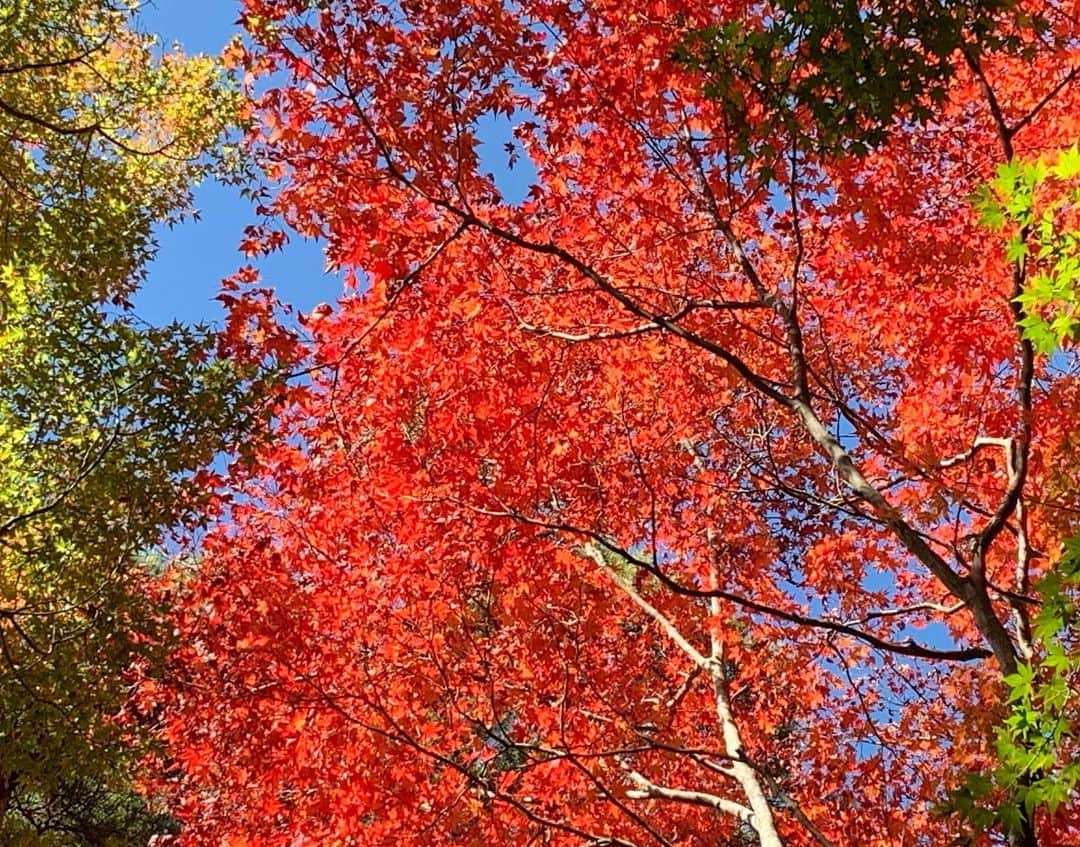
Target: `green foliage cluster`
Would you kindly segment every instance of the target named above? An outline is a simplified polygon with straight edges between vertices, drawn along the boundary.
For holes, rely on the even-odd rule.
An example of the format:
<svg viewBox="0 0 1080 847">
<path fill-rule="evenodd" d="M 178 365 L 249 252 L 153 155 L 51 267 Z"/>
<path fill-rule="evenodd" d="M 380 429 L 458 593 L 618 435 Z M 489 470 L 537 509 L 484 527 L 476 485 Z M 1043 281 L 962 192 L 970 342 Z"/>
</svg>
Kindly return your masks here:
<svg viewBox="0 0 1080 847">
<path fill-rule="evenodd" d="M 108 847 L 145 846 L 156 836 L 176 833 L 177 825 L 165 813 L 148 812 L 145 799 L 127 790 L 117 791 L 111 790 L 96 779 L 76 778 L 60 783 L 51 795 L 21 795 L 16 802 L 16 813 L 9 817 L 2 831 L 5 847 L 68 847 L 73 844 Z"/>
<path fill-rule="evenodd" d="M 1006 255 L 1010 262 L 1022 262 L 1027 266 L 1025 291 L 1016 299 L 1025 312 L 1021 322 L 1025 335 L 1039 351 L 1047 354 L 1075 339 L 1080 331 L 1080 219 L 1076 216 L 1080 202 L 1080 148 L 1074 146 L 1049 160 L 1013 161 L 999 166 L 995 179 L 977 189 L 974 202 L 984 225 L 995 231 L 1007 233 Z"/>
<path fill-rule="evenodd" d="M 774 0 L 744 21 L 712 26 L 690 33 L 674 58 L 706 73 L 705 94 L 722 104 L 740 155 L 766 158 L 779 137 L 818 153 L 864 154 L 884 141 L 896 120 L 922 121 L 932 117 L 934 106 L 943 100 L 954 73 L 957 50 L 1004 46 L 1001 21 L 1014 7 L 1014 0 L 962 0 L 953 3 L 934 0 L 886 0 L 872 3 L 855 0 Z M 739 131 L 741 127 L 756 127 L 753 137 Z M 1040 21 L 1028 20 L 1028 26 L 1041 27 Z"/>
<path fill-rule="evenodd" d="M 210 174 L 240 181 L 245 173 L 222 142 L 239 119 L 240 96 L 214 60 L 168 52 L 136 27 L 136 4 L 127 0 L 0 0 L 0 844 L 142 846 L 166 825 L 132 790 L 132 773 L 153 716 L 117 721 L 140 675 L 153 674 L 164 645 L 158 612 L 145 590 L 151 554 L 170 527 L 203 519 L 206 504 L 195 474 L 221 452 L 241 449 L 257 425 L 269 376 L 244 371 L 215 355 L 216 337 L 208 327 L 146 326 L 127 307 L 156 249 L 152 229 L 192 214 L 192 186 Z"/>
<path fill-rule="evenodd" d="M 1031 662 L 1021 663 L 1016 673 L 1006 676 L 1009 710 L 997 732 L 998 765 L 991 773 L 970 775 L 953 800 L 956 809 L 978 828 L 985 829 L 1000 821 L 1011 832 L 1021 828 L 1020 809 L 1030 816 L 1043 807 L 1052 815 L 1080 785 L 1080 750 L 1077 743 L 1080 726 L 1080 707 L 1076 694 L 1080 676 L 1080 537 L 1066 542 L 1066 551 L 1060 562 L 1041 579 L 1036 588 L 1042 604 L 1032 623 L 1032 632 L 1040 652 Z"/>
<path fill-rule="evenodd" d="M 950 800 L 949 809 L 958 812 L 981 832 L 999 823 L 1012 833 L 1022 828 L 1022 816 L 1032 819 L 1040 809 L 1052 814 L 1080 787 L 1080 706 L 1075 695 L 1080 685 L 1080 536 L 1067 540 L 1060 560 L 1033 588 L 1041 603 L 1031 625 L 1035 655 L 1003 680 L 1008 688 L 1007 711 L 996 734 L 997 766 L 989 773 L 969 774 Z M 1075 341 L 1080 333 L 1080 226 L 1075 214 L 1080 205 L 1080 147 L 1074 146 L 1047 158 L 1028 161 L 1015 159 L 998 167 L 995 177 L 978 188 L 971 200 L 984 226 L 1004 236 L 1006 258 L 1025 283 L 1016 301 L 1022 334 L 1037 350 L 1048 355 Z"/>
<path fill-rule="evenodd" d="M 242 179 L 246 175 L 235 149 L 220 142 L 238 118 L 242 98 L 212 58 L 163 51 L 155 38 L 136 30 L 133 0 L 0 0 L 0 256 L 24 265 L 37 263 L 48 267 L 51 284 L 73 298 L 124 303 L 140 283 L 155 246 L 151 231 L 155 224 L 175 222 L 193 212 L 191 188 L 206 176 Z"/>
<path fill-rule="evenodd" d="M 15 778 L 13 808 L 48 805 L 47 797 L 66 802 L 64 787 L 77 775 L 94 773 L 102 785 L 121 785 L 137 751 L 130 728 L 111 721 L 129 696 L 128 668 L 154 666 L 161 643 L 154 609 L 143 593 L 144 553 L 160 541 L 163 527 L 198 519 L 201 493 L 191 474 L 256 422 L 247 410 L 249 387 L 229 365 L 214 358 L 212 334 L 176 325 L 162 328 L 144 327 L 83 302 L 50 299 L 46 276 L 14 275 L 10 265 L 0 269 L 8 293 L 22 289 L 0 335 L 0 692 L 0 761 Z"/>
</svg>

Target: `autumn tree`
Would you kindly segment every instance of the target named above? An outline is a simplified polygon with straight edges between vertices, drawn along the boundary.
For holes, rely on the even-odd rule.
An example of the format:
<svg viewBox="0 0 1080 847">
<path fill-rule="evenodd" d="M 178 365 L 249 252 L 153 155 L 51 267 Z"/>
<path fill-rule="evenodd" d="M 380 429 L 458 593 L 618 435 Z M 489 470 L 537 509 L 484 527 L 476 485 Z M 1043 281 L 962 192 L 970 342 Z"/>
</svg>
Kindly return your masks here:
<svg viewBox="0 0 1080 847">
<path fill-rule="evenodd" d="M 239 96 L 212 59 L 162 51 L 155 38 L 137 31 L 133 3 L 109 0 L 16 0 L 0 3 L 0 839 L 13 845 L 143 845 L 169 823 L 132 790 L 131 772 L 153 715 L 116 720 L 141 674 L 151 674 L 163 644 L 159 612 L 146 593 L 155 546 L 176 523 L 199 521 L 205 503 L 194 474 L 250 431 L 256 416 L 254 373 L 215 356 L 216 337 L 206 327 L 146 326 L 127 307 L 155 251 L 153 228 L 191 214 L 192 185 L 212 172 L 242 174 L 225 160 L 221 141 L 238 119 Z"/>
<path fill-rule="evenodd" d="M 176 620 L 185 645 L 175 654 L 167 737 L 175 758 L 162 781 L 174 791 L 186 844 L 414 844 L 733 845 L 1068 844 L 1080 837 L 1076 796 L 1036 792 L 1048 770 L 1029 767 L 1050 739 L 1035 724 L 994 745 L 1019 698 L 1045 714 L 1075 686 L 1069 600 L 1076 594 L 1061 543 L 1077 530 L 1077 398 L 1069 297 L 1033 282 L 1068 265 L 1072 196 L 1058 192 L 1049 226 L 1033 226 L 1027 181 L 1061 167 L 1078 135 L 1077 6 L 1069 2 L 935 4 L 582 2 L 403 2 L 247 0 L 244 69 L 265 84 L 254 143 L 280 186 L 272 209 L 288 227 L 326 239 L 328 260 L 352 281 L 335 310 L 305 319 L 312 370 L 255 473 L 236 478 L 230 519 L 206 539 Z M 1030 334 L 1042 320 L 1065 351 L 1038 355 Z M 1062 716 L 1052 757 L 1070 755 L 1073 726 Z M 237 320 L 234 341 L 257 348 L 264 331 Z M 1060 651 L 1059 681 L 1029 671 Z M 271 224 L 260 234 L 269 250 L 281 240 Z M 915 16 L 904 27 L 878 8 Z M 489 140 L 512 126 L 504 149 Z"/>
</svg>

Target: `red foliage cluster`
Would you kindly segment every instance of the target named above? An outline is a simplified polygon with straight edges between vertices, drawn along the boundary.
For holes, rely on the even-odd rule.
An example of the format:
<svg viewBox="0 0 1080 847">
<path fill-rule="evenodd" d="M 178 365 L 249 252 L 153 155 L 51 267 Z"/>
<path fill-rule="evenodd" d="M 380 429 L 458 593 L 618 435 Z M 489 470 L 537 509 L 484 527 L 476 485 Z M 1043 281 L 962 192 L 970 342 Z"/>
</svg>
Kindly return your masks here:
<svg viewBox="0 0 1080 847">
<path fill-rule="evenodd" d="M 899 127 L 887 145 L 863 158 L 778 154 L 770 180 L 730 167 L 730 136 L 699 75 L 671 59 L 686 31 L 748 12 L 745 3 L 688 4 L 671 0 L 247 1 L 245 19 L 252 41 L 238 63 L 275 86 L 261 97 L 259 148 L 283 183 L 273 208 L 294 229 L 327 238 L 329 261 L 368 280 L 308 326 L 314 374 L 279 420 L 281 439 L 252 476 L 237 480 L 230 522 L 209 536 L 177 619 L 182 636 L 167 732 L 186 844 L 856 845 L 870 847 L 953 843 L 963 825 L 934 811 L 965 773 L 987 767 L 1007 671 L 1023 656 L 1027 580 L 1054 558 L 1075 517 L 1077 377 L 1020 342 L 1010 301 L 1023 274 L 980 226 L 967 198 L 1001 161 L 1071 144 L 1080 130 L 1080 87 L 1057 85 L 1077 61 L 1076 3 L 1044 4 L 1060 40 L 1021 57 L 990 54 L 962 62 L 933 124 Z M 509 149 L 532 184 L 522 198 L 490 173 L 499 123 L 515 126 Z M 1044 846 L 1080 839 L 1080 806 L 1036 822 Z"/>
</svg>

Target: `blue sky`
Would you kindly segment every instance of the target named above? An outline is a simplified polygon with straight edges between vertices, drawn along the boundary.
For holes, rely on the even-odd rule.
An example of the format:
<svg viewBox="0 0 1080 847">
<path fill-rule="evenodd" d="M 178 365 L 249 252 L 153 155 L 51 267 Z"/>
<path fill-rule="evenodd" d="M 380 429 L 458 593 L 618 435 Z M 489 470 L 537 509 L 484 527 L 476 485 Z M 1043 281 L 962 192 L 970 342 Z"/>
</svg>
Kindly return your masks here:
<svg viewBox="0 0 1080 847">
<path fill-rule="evenodd" d="M 171 229 L 163 228 L 158 233 L 160 248 L 146 284 L 134 301 L 137 315 L 153 323 L 164 323 L 176 319 L 187 322 L 218 321 L 224 312 L 215 298 L 221 279 L 232 274 L 246 260 L 236 251 L 244 226 L 256 220 L 250 203 L 234 188 L 209 183 L 199 188 L 196 197 L 201 219 L 187 222 Z M 165 43 L 179 42 L 187 53 L 218 53 L 235 31 L 240 4 L 234 0 L 149 0 L 142 9 L 141 24 L 147 30 L 158 33 Z M 275 287 L 282 299 L 305 311 L 321 301 L 332 302 L 341 291 L 340 278 L 323 272 L 323 255 L 320 245 L 294 238 L 285 250 L 259 263 L 266 283 Z"/>
</svg>

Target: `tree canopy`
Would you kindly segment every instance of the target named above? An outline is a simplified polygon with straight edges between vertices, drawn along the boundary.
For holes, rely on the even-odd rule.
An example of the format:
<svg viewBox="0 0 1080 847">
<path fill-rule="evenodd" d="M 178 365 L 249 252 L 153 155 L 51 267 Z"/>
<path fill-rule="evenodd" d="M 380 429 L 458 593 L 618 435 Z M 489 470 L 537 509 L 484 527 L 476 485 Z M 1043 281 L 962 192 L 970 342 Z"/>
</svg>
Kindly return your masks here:
<svg viewBox="0 0 1080 847">
<path fill-rule="evenodd" d="M 244 0 L 241 38 L 226 51 L 242 90 L 215 60 L 161 50 L 126 0 L 0 0 L 0 841 L 32 845 L 457 845 L 861 847 L 1052 847 L 1080 842 L 1080 625 L 1080 292 L 1080 6 L 1072 0 L 787 0 L 694 4 L 678 0 Z M 259 223 L 246 229 L 240 249 L 253 258 L 282 248 L 292 233 L 320 239 L 346 290 L 293 322 L 250 265 L 223 282 L 226 328 L 143 325 L 128 306 L 155 251 L 154 227 L 192 214 L 192 185 L 213 173 L 244 179 L 248 161 L 260 165 Z M 267 366 L 290 363 L 287 392 Z M 242 127 L 243 151 L 224 143 Z"/>
<path fill-rule="evenodd" d="M 1075 768 L 1075 570 L 1062 545 L 1077 529 L 1075 151 L 1079 129 L 1075 3 L 707 3 L 550 0 L 463 3 L 247 0 L 237 61 L 253 81 L 259 127 L 252 140 L 278 190 L 248 248 L 276 249 L 283 226 L 325 239 L 329 263 L 346 271 L 353 289 L 303 322 L 311 368 L 251 476 L 238 477 L 230 518 L 208 536 L 182 604 L 165 736 L 177 767 L 167 778 L 189 844 L 372 844 L 759 845 L 1068 844 L 1080 837 Z M 235 340 L 254 347 L 282 333 L 241 333 L 252 310 L 267 321 L 264 293 L 237 286 Z"/>
</svg>

